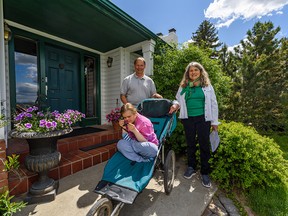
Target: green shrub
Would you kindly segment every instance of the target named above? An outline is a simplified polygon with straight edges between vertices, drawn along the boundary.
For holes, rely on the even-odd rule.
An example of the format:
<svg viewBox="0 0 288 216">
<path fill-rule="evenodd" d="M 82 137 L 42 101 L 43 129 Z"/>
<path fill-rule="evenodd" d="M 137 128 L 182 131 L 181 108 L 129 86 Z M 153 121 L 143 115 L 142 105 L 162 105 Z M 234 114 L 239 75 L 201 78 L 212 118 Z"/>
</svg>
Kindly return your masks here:
<svg viewBox="0 0 288 216">
<path fill-rule="evenodd" d="M 16 202 L 12 202 L 12 199 L 15 197 L 9 195 L 9 190 L 6 189 L 6 187 L 2 187 L 4 188 L 0 188 L 0 215 L 3 216 L 11 216 L 18 211 L 22 211 L 20 210 L 25 207 L 27 203 L 22 202 L 24 201 Z M 7 160 L 3 161 L 1 158 L 1 162 L 4 164 L 5 168 L 5 171 L 14 173 L 20 178 L 21 178 L 17 170 L 19 169 L 20 164 L 18 160 L 19 159 L 19 155 L 12 154 L 14 155 L 10 156 L 7 156 Z"/>
<path fill-rule="evenodd" d="M 14 196 L 9 196 L 9 192 L 8 190 L 3 193 L 0 194 L 0 215 L 5 216 L 11 216 L 18 211 L 22 211 L 20 210 L 26 206 L 26 205 L 27 204 L 22 201 L 20 202 L 14 202 L 10 201 L 12 200 Z"/>
<path fill-rule="evenodd" d="M 181 120 L 177 119 L 177 125 L 175 129 L 171 135 L 167 140 L 167 143 L 164 145 L 168 146 L 169 149 L 173 149 L 174 150 L 176 154 L 180 154 L 185 152 L 187 147 L 183 125 L 180 121 Z"/>
<path fill-rule="evenodd" d="M 211 174 L 212 178 L 218 182 L 220 187 L 227 189 L 230 189 L 234 187 L 246 189 L 252 186 L 263 187 L 267 186 L 274 187 L 285 182 L 286 185 L 288 178 L 288 161 L 283 158 L 283 153 L 275 142 L 271 139 L 267 137 L 259 135 L 255 129 L 244 125 L 240 123 L 233 122 L 227 123 L 223 122 L 219 127 L 219 134 L 221 141 L 220 145 L 211 161 L 213 171 Z"/>
</svg>

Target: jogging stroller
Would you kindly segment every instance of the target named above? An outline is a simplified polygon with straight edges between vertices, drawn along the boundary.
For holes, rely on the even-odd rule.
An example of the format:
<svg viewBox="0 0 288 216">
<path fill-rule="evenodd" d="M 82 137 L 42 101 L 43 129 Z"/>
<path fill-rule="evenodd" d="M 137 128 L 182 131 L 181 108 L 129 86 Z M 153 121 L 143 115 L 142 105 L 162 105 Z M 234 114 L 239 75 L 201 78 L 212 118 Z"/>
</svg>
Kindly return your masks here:
<svg viewBox="0 0 288 216">
<path fill-rule="evenodd" d="M 153 124 L 154 130 L 157 136 L 159 143 L 157 155 L 153 161 L 147 162 L 141 162 L 133 163 L 119 152 L 116 152 L 113 156 L 107 163 L 104 169 L 104 173 L 101 180 L 97 185 L 94 191 L 102 196 L 92 207 L 87 214 L 87 216 L 97 216 L 101 215 L 110 216 L 114 216 L 119 215 L 120 211 L 125 204 L 132 204 L 137 196 L 148 184 L 153 175 L 155 168 L 160 168 L 164 175 L 164 185 L 165 193 L 169 195 L 173 187 L 175 175 L 175 154 L 173 150 L 169 150 L 166 155 L 164 151 L 164 145 L 167 136 L 170 136 L 176 126 L 176 114 L 168 115 L 169 110 L 172 103 L 166 99 L 146 99 L 137 107 L 138 111 L 143 115 L 149 118 Z"/>
</svg>

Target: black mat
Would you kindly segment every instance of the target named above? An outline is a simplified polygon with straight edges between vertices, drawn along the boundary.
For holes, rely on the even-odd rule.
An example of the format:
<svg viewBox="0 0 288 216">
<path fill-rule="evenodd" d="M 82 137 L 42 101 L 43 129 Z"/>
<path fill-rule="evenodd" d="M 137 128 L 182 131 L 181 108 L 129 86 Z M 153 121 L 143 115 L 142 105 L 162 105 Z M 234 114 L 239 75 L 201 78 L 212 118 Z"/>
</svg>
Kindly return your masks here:
<svg viewBox="0 0 288 216">
<path fill-rule="evenodd" d="M 73 130 L 71 133 L 60 136 L 60 139 L 65 138 L 77 136 L 82 135 L 93 133 L 102 132 L 100 131 L 105 131 L 105 129 L 96 128 L 92 127 L 84 127 L 80 128 L 74 129 Z"/>
</svg>

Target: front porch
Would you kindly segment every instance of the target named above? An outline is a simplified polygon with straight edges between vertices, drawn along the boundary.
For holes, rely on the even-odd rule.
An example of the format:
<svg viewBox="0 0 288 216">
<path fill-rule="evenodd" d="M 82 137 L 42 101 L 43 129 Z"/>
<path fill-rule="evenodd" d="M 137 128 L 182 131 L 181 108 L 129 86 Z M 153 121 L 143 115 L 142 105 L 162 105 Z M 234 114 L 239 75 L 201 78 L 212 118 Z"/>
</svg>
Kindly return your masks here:
<svg viewBox="0 0 288 216">
<path fill-rule="evenodd" d="M 58 166 L 50 170 L 49 176 L 55 180 L 57 180 L 76 173 L 82 170 L 106 161 L 116 152 L 116 144 L 122 135 L 122 131 L 115 131 L 112 126 L 108 125 L 97 126 L 97 128 L 106 129 L 96 133 L 92 133 L 66 138 L 59 139 L 57 143 L 57 148 L 61 155 L 61 160 Z M 21 165 L 19 171 L 20 177 L 10 173 L 8 180 L 9 190 L 11 195 L 19 195 L 27 193 L 31 185 L 38 179 L 37 174 L 27 170 L 24 165 L 25 156 L 29 153 L 29 147 L 25 139 L 8 139 L 7 157 L 9 155 L 16 154 L 20 155 L 19 160 Z"/>
</svg>

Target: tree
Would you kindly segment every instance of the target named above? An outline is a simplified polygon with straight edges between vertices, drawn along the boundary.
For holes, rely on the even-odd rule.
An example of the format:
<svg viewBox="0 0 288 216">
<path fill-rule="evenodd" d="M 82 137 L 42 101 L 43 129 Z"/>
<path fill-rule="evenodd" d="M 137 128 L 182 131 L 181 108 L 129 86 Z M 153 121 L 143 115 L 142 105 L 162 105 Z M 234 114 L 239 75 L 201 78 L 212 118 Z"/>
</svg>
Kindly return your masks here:
<svg viewBox="0 0 288 216">
<path fill-rule="evenodd" d="M 195 33 L 192 33 L 192 38 L 191 38 L 197 46 L 198 46 L 205 49 L 211 49 L 216 52 L 216 48 L 221 46 L 223 44 L 219 42 L 218 33 L 218 32 L 216 29 L 213 24 L 206 20 L 204 20 L 200 25 Z"/>
<path fill-rule="evenodd" d="M 225 110 L 222 117 L 228 120 L 239 121 L 239 114 L 241 111 L 241 106 L 240 102 L 241 94 L 241 76 L 238 71 L 240 61 L 236 54 L 235 56 L 233 52 L 228 50 L 228 47 L 225 43 L 222 48 L 219 51 L 219 59 L 222 63 L 222 69 L 223 73 L 230 77 L 232 81 L 232 84 L 231 93 L 228 97 L 228 101 L 226 104 Z"/>
<path fill-rule="evenodd" d="M 274 28 L 273 22 L 264 22 L 266 23 L 256 22 L 252 29 L 247 31 L 247 39 L 241 41 L 239 46 L 234 49 L 234 54 L 230 53 L 228 58 L 224 51 L 221 56 L 225 56 L 225 66 L 226 72 L 231 74 L 230 69 L 237 65 L 232 78 L 238 77 L 237 82 L 239 82 L 234 90 L 234 94 L 239 90 L 238 101 L 230 101 L 233 103 L 237 104 L 238 121 L 239 120 L 245 123 L 252 123 L 257 129 L 264 130 L 283 130 L 284 124 L 282 122 L 281 118 L 286 118 L 283 116 L 284 106 L 282 100 L 286 82 L 287 85 L 287 77 L 285 69 L 285 59 L 280 55 L 288 54 L 284 44 L 281 50 L 281 43 L 275 37 L 280 30 L 280 27 Z M 226 61 L 228 60 L 233 60 L 233 63 Z"/>
</svg>

